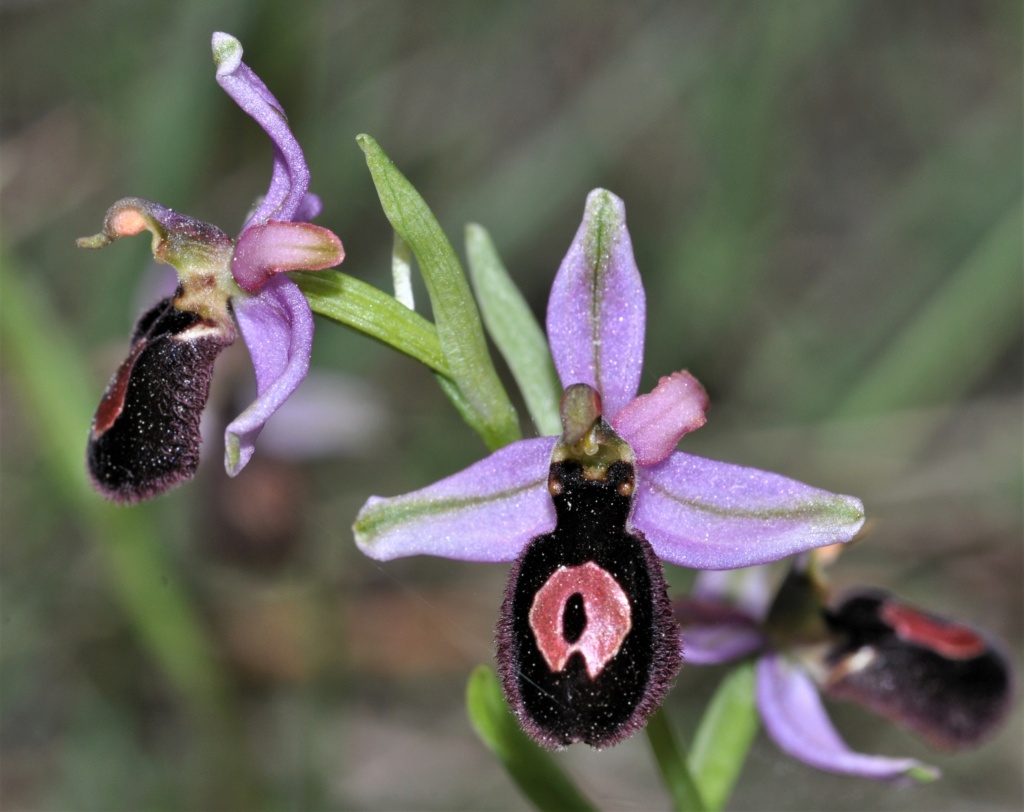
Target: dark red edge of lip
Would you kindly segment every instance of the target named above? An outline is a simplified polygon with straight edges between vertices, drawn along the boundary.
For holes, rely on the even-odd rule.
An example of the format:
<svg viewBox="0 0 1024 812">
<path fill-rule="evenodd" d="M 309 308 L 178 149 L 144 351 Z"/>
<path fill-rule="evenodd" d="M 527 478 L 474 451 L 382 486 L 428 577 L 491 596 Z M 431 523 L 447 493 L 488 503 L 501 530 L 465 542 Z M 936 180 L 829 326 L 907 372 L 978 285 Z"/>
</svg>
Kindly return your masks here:
<svg viewBox="0 0 1024 812">
<path fill-rule="evenodd" d="M 880 608 L 881 619 L 887 624 L 891 626 L 897 635 L 906 642 L 919 645 L 949 659 L 965 660 L 980 656 L 988 647 L 986 641 L 978 634 L 967 626 L 941 619 L 894 601 L 886 601 Z"/>
</svg>

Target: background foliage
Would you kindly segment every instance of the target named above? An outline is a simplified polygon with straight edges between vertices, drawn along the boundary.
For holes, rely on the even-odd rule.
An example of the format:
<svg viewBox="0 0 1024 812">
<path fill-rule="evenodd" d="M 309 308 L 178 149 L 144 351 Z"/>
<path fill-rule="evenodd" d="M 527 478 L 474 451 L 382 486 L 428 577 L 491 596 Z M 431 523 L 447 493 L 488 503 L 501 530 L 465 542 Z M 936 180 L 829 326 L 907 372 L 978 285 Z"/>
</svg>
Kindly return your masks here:
<svg viewBox="0 0 1024 812">
<path fill-rule="evenodd" d="M 601 185 L 622 196 L 650 301 L 645 388 L 659 371 L 690 368 L 713 396 L 708 426 L 685 440 L 686 451 L 771 469 L 864 498 L 875 532 L 834 570 L 838 587 L 870 582 L 992 630 L 1021 661 L 1021 193 L 1022 6 L 1014 0 L 969 2 L 590 3 L 352 2 L 25 0 L 0 5 L 2 120 L 2 581 L 0 616 L 0 805 L 9 809 L 232 808 L 518 808 L 526 804 L 474 736 L 462 709 L 465 681 L 474 664 L 487 661 L 506 568 L 421 559 L 377 565 L 356 553 L 348 526 L 368 494 L 400 494 L 460 468 L 485 453 L 422 367 L 365 339 L 321 322 L 314 359 L 335 407 L 317 419 L 333 439 L 301 458 L 270 436 L 242 477 L 228 482 L 220 464 L 220 428 L 253 386 L 241 345 L 218 361 L 207 460 L 194 483 L 147 507 L 120 512 L 101 505 L 86 486 L 82 455 L 89 418 L 146 296 L 147 240 L 126 241 L 98 255 L 75 251 L 73 238 L 97 232 L 108 204 L 124 194 L 152 199 L 233 230 L 269 176 L 267 139 L 216 87 L 208 42 L 213 29 L 238 35 L 248 60 L 286 107 L 326 206 L 320 222 L 343 236 L 346 272 L 387 288 L 392 238 L 354 135 L 370 132 L 426 198 L 458 247 L 466 221 L 483 223 L 537 313 L 580 219 L 586 191 Z M 908 791 L 815 773 L 759 741 L 741 779 L 732 808 L 1021 808 L 1021 712 L 980 752 L 947 758 L 852 707 L 832 710 L 852 746 L 938 762 L 945 779 Z M 603 808 L 656 808 L 666 804 L 642 736 L 603 754 L 576 747 L 560 758 Z M 666 709 L 688 733 L 720 673 L 685 668 Z M 689 575 L 673 570 L 668 577 L 681 590 Z"/>
</svg>

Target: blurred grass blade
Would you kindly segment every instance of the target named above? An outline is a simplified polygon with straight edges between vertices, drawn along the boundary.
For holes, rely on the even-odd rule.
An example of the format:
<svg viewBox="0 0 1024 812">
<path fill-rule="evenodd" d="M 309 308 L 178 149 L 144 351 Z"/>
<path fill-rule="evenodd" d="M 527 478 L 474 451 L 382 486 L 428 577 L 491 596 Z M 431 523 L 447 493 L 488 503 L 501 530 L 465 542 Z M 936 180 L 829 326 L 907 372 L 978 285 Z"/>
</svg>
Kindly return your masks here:
<svg viewBox="0 0 1024 812">
<path fill-rule="evenodd" d="M 590 810 L 594 808 L 573 783 L 559 768 L 551 755 L 536 745 L 520 728 L 507 706 L 496 674 L 488 666 L 479 666 L 471 673 L 467 687 L 467 709 L 470 720 L 478 736 L 502 763 L 519 789 L 538 809 L 556 812 L 563 810 Z"/>
<path fill-rule="evenodd" d="M 541 435 L 556 435 L 561 433 L 559 410 L 561 388 L 544 332 L 534 317 L 526 301 L 507 272 L 488 233 L 481 225 L 469 224 L 466 229 L 467 258 L 471 279 L 487 330 L 509 367 L 523 396 L 531 417 Z"/>
<path fill-rule="evenodd" d="M 353 329 L 403 353 L 424 364 L 439 374 L 448 376 L 448 369 L 434 325 L 393 297 L 366 283 L 338 271 L 323 271 L 318 273 L 297 272 L 290 275 L 307 297 L 313 312 Z"/>
<path fill-rule="evenodd" d="M 754 697 L 754 667 L 752 661 L 736 667 L 722 682 L 704 713 L 695 736 L 689 759 L 690 773 L 696 782 L 707 809 L 716 812 L 724 807 L 746 760 L 749 751 L 760 725 Z"/>
<path fill-rule="evenodd" d="M 91 391 L 83 371 L 87 366 L 74 341 L 62 332 L 60 319 L 50 310 L 42 295 L 24 280 L 35 276 L 13 269 L 8 258 L 0 260 L 3 295 L 0 299 L 0 310 L 6 374 L 13 376 L 26 419 L 32 420 L 40 457 L 49 469 L 56 488 L 55 505 L 63 498 L 81 517 L 106 559 L 111 589 L 144 644 L 202 725 L 208 727 L 224 715 L 224 679 L 207 635 L 160 544 L 149 506 L 118 508 L 107 503 L 88 486 L 84 458 L 87 433 L 101 390 Z"/>
<path fill-rule="evenodd" d="M 838 411 L 843 416 L 912 406 L 962 395 L 998 361 L 1013 342 L 1020 328 L 1022 284 L 1021 222 L 1024 217 L 1024 206 L 1019 198 L 993 226 L 983 240 L 940 290 L 928 301 L 857 385 Z"/>
<path fill-rule="evenodd" d="M 660 772 L 673 800 L 673 808 L 678 812 L 688 812 L 692 810 L 703 812 L 706 808 L 704 801 L 689 769 L 685 753 L 679 742 L 663 708 L 659 708 L 650 718 L 646 727 L 646 733 Z"/>
<path fill-rule="evenodd" d="M 438 336 L 451 378 L 476 416 L 473 423 L 490 449 L 494 450 L 520 438 L 520 434 L 515 411 L 498 377 L 488 351 L 479 314 L 467 280 L 453 248 L 424 200 L 370 136 L 361 135 L 356 138 L 364 153 L 384 211 L 394 230 L 411 248 L 426 283 Z"/>
</svg>

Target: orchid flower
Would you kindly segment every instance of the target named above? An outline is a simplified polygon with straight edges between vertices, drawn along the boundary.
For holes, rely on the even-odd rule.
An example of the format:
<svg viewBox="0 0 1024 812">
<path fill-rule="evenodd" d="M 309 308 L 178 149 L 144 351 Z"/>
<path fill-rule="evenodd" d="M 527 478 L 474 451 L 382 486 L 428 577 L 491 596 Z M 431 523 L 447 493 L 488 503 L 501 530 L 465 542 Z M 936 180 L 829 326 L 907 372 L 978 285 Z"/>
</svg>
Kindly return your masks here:
<svg viewBox="0 0 1024 812">
<path fill-rule="evenodd" d="M 978 744 L 996 730 L 1008 710 L 1012 694 L 1009 663 L 979 632 L 950 620 L 921 611 L 879 590 L 856 590 L 831 609 L 815 556 L 800 556 L 774 597 L 766 589 L 765 567 L 738 573 L 701 573 L 691 597 L 676 603 L 675 614 L 682 624 L 688 663 L 719 664 L 756 654 L 756 702 L 768 734 L 784 752 L 820 770 L 880 780 L 934 779 L 939 771 L 912 758 L 894 758 L 853 752 L 843 741 L 826 714 L 819 693 L 856 702 L 919 733 L 937 747 L 960 749 Z"/>
<path fill-rule="evenodd" d="M 255 441 L 266 422 L 294 391 L 308 373 L 313 333 L 312 311 L 300 290 L 283 272 L 297 270 L 320 270 L 338 265 L 345 255 L 339 238 L 330 231 L 306 222 L 320 212 L 320 199 L 308 193 L 309 169 L 280 105 L 257 75 L 241 61 L 242 45 L 229 34 L 214 33 L 212 43 L 218 84 L 270 135 L 274 154 L 270 187 L 234 241 L 216 227 L 139 198 L 120 199 L 108 211 L 102 233 L 77 241 L 80 247 L 101 248 L 122 237 L 151 231 L 153 256 L 176 269 L 179 283 L 175 295 L 162 300 L 140 318 L 132 338 L 129 357 L 112 377 L 94 417 L 88 447 L 89 470 L 94 485 L 104 495 L 118 503 L 134 503 L 160 494 L 194 475 L 199 459 L 199 419 L 208 395 L 214 360 L 221 350 L 234 341 L 236 321 L 254 362 L 258 398 L 226 427 L 225 466 L 229 475 L 236 476 L 252 456 Z"/>
<path fill-rule="evenodd" d="M 856 498 L 837 495 L 768 472 L 702 458 L 673 450 L 682 436 L 704 424 L 707 396 L 695 377 L 684 371 L 665 376 L 651 393 L 637 396 L 644 348 L 645 295 L 633 254 L 622 201 L 604 189 L 589 194 L 582 223 L 554 281 L 547 314 L 547 335 L 563 388 L 563 436 L 518 440 L 454 475 L 405 496 L 368 499 L 354 525 L 356 543 L 365 554 L 380 561 L 419 553 L 480 562 L 515 561 L 499 628 L 499 655 L 506 660 L 534 637 L 544 642 L 539 616 L 512 619 L 524 579 L 539 580 L 530 599 L 553 602 L 541 620 L 562 631 L 562 639 L 552 639 L 539 669 L 560 673 L 574 659 L 588 666 L 590 678 L 605 671 L 628 646 L 632 620 L 639 612 L 659 617 L 664 582 L 657 559 L 701 570 L 728 569 L 773 561 L 820 546 L 851 540 L 863 523 L 863 506 Z M 548 582 L 535 575 L 525 557 L 545 539 L 577 537 L 576 552 L 587 534 L 631 539 L 638 562 L 650 547 L 650 594 L 644 607 L 633 607 L 630 589 L 605 578 L 611 565 L 566 564 L 577 581 L 562 583 L 568 576 L 551 574 Z M 506 693 L 529 733 L 548 747 L 581 740 L 600 746 L 613 743 L 637 728 L 656 705 L 644 691 L 663 692 L 678 667 L 678 658 L 656 648 L 646 655 L 655 674 L 634 704 L 641 716 L 623 714 L 619 726 L 592 736 L 573 727 L 579 720 L 539 723 L 508 676 L 523 670 L 521 661 L 502 665 Z M 591 622 L 606 638 L 579 644 L 567 627 Z M 656 638 L 668 632 L 660 620 L 644 633 Z M 578 504 L 594 505 L 589 515 L 580 519 Z M 593 519 L 608 508 L 608 520 Z"/>
</svg>

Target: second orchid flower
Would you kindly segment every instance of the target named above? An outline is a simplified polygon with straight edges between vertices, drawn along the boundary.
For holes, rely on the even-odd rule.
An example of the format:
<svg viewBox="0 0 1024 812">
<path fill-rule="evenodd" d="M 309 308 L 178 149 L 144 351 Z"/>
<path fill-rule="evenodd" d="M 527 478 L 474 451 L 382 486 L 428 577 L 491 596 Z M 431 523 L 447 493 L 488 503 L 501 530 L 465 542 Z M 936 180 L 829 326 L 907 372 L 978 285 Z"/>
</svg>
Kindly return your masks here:
<svg viewBox="0 0 1024 812">
<path fill-rule="evenodd" d="M 109 208 L 102 233 L 78 241 L 81 247 L 100 248 L 121 237 L 151 231 L 154 258 L 176 268 L 179 284 L 174 296 L 163 299 L 141 317 L 132 336 L 129 356 L 112 377 L 94 418 L 88 445 L 88 468 L 97 490 L 115 502 L 129 504 L 156 496 L 193 475 L 199 462 L 199 420 L 207 399 L 214 361 L 221 350 L 234 341 L 236 320 L 254 363 L 258 398 L 226 428 L 224 465 L 234 477 L 248 462 L 262 426 L 307 376 L 312 343 L 313 317 L 305 296 L 282 271 L 319 270 L 339 264 L 345 255 L 340 241 L 331 231 L 305 222 L 320 213 L 320 199 L 308 193 L 309 172 L 300 146 L 289 129 L 283 109 L 258 76 L 241 61 L 242 47 L 236 38 L 217 32 L 211 41 L 219 85 L 270 135 L 274 151 L 271 186 L 234 241 L 216 227 L 139 198 L 124 198 Z"/>
</svg>

